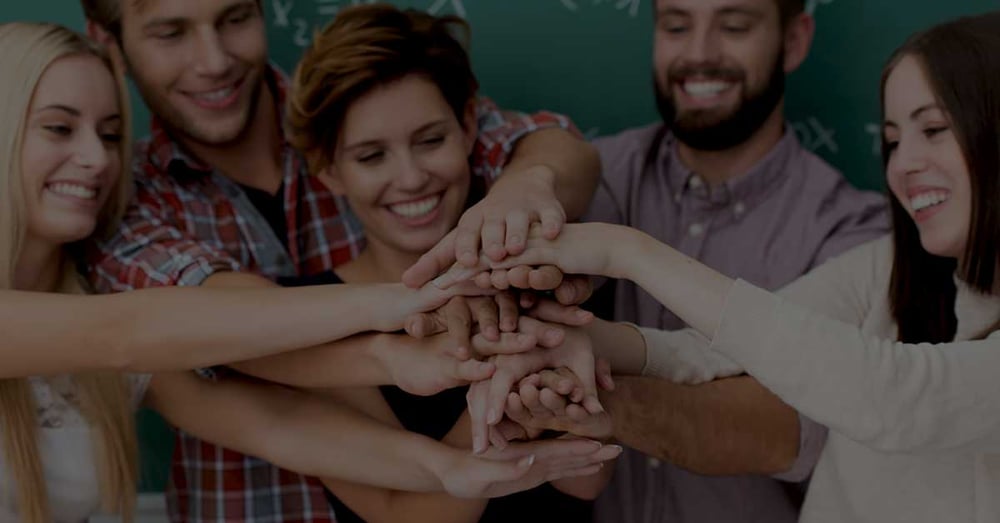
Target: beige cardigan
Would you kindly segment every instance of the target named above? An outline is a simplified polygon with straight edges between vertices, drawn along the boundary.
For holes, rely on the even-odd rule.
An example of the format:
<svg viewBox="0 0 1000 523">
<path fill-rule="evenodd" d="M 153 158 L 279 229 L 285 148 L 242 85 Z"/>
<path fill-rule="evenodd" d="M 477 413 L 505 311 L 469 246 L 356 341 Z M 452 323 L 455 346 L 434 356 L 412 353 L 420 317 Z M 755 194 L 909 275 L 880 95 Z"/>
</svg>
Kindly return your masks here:
<svg viewBox="0 0 1000 523">
<path fill-rule="evenodd" d="M 831 429 L 828 440 L 816 467 L 800 521 L 807 523 L 876 522 L 959 522 L 1000 523 L 1000 332 L 981 341 L 960 341 L 941 345 L 896 343 L 896 329 L 889 310 L 888 291 L 893 249 L 889 237 L 859 247 L 809 273 L 775 295 L 738 280 L 731 288 L 722 319 L 711 343 L 691 331 L 667 332 L 642 329 L 648 345 L 646 373 L 689 384 L 747 371 L 794 408 Z M 957 341 L 979 337 L 1000 318 L 1000 298 L 979 295 L 960 282 L 956 306 L 958 323 Z"/>
</svg>

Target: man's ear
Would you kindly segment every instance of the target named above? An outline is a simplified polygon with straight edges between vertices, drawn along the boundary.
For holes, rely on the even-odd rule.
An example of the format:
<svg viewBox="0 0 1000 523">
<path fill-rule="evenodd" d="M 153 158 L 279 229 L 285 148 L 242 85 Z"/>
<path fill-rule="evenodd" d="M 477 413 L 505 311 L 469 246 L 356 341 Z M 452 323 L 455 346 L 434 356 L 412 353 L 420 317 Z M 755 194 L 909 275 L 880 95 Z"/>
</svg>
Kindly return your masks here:
<svg viewBox="0 0 1000 523">
<path fill-rule="evenodd" d="M 807 13 L 803 12 L 795 16 L 789 21 L 785 30 L 784 45 L 784 70 L 786 74 L 795 71 L 804 61 L 808 55 L 815 33 L 815 18 Z"/>
<path fill-rule="evenodd" d="M 86 23 L 86 30 L 88 37 L 102 46 L 106 49 L 117 68 L 121 71 L 126 71 L 126 66 L 122 50 L 119 41 L 109 30 L 92 20 L 88 19 Z"/>
<path fill-rule="evenodd" d="M 464 137 L 467 155 L 471 155 L 479 134 L 477 112 L 477 99 L 474 97 L 467 102 L 464 110 L 463 119 Z"/>
<path fill-rule="evenodd" d="M 327 188 L 330 192 L 341 197 L 346 194 L 346 187 L 345 187 L 337 169 L 332 164 L 319 170 L 315 175 Z"/>
</svg>

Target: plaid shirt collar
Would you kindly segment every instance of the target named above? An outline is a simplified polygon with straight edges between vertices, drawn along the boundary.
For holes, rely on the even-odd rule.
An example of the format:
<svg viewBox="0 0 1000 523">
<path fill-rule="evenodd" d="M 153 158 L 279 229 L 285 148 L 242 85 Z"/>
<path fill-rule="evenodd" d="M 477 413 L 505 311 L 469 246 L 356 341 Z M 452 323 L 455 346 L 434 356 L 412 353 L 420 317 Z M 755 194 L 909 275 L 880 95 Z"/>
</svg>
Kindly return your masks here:
<svg viewBox="0 0 1000 523">
<path fill-rule="evenodd" d="M 146 150 L 147 161 L 158 169 L 164 172 L 178 172 L 173 170 L 182 168 L 184 173 L 210 175 L 214 169 L 185 150 L 182 144 L 176 140 L 171 135 L 164 121 L 158 115 L 153 115 L 150 126 L 150 133 Z M 268 64 L 264 73 L 264 83 L 274 93 L 277 105 L 277 111 L 279 122 L 283 122 L 285 115 L 285 104 L 289 83 L 288 77 L 274 64 Z"/>
</svg>

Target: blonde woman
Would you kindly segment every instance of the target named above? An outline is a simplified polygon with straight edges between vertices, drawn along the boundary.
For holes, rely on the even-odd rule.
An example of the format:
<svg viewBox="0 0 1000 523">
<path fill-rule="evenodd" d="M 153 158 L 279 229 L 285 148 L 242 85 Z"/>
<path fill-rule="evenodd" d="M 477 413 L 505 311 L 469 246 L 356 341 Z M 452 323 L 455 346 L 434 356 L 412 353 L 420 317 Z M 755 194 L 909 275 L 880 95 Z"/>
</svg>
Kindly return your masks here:
<svg viewBox="0 0 1000 523">
<path fill-rule="evenodd" d="M 334 286 L 292 290 L 225 291 L 168 289 L 89 298 L 76 270 L 75 255 L 82 241 L 115 225 L 127 198 L 128 105 L 121 80 L 106 55 L 77 34 L 52 24 L 0 24 L 0 61 L 7 66 L 0 87 L 0 227 L 0 359 L 0 423 L 4 443 L 0 459 L 0 521 L 82 521 L 100 508 L 131 518 L 135 487 L 136 444 L 131 412 L 143 400 L 183 429 L 242 451 L 257 454 L 298 472 L 334 476 L 396 488 L 447 491 L 466 496 L 500 495 L 567 474 L 589 473 L 607 452 L 594 442 L 542 442 L 480 459 L 428 439 L 385 428 L 317 397 L 273 386 L 231 380 L 218 383 L 203 381 L 186 371 L 151 375 L 108 372 L 171 370 L 254 357 L 315 344 L 366 330 L 399 330 L 406 314 L 442 305 L 451 295 L 434 290 L 408 291 L 399 286 Z M 467 370 L 480 377 L 491 370 L 478 363 L 438 366 L 454 380 Z M 331 319 L 331 304 L 350 299 L 351 310 Z"/>
</svg>

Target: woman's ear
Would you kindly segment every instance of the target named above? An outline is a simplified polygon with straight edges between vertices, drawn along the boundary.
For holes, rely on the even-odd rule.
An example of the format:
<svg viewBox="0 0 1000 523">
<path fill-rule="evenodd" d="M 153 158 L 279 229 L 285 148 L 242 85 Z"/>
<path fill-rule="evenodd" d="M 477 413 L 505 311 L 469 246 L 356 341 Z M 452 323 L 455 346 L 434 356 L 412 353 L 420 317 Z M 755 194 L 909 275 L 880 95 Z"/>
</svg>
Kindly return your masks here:
<svg viewBox="0 0 1000 523">
<path fill-rule="evenodd" d="M 319 170 L 315 175 L 327 188 L 332 193 L 339 196 L 342 196 L 346 194 L 346 189 L 336 167 L 331 164 Z"/>
<path fill-rule="evenodd" d="M 467 155 L 471 155 L 479 134 L 477 112 L 477 101 L 475 96 L 466 103 L 463 116 L 464 138 Z"/>
</svg>

